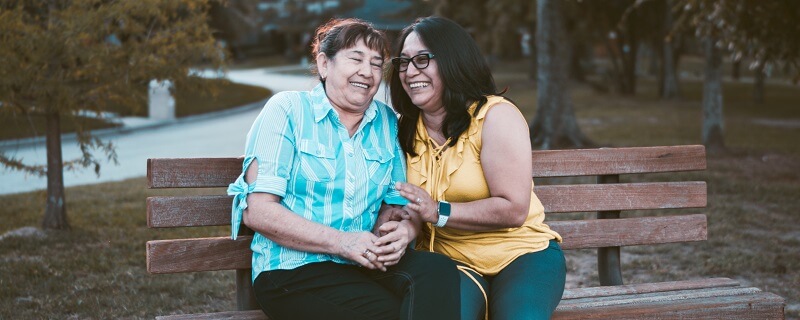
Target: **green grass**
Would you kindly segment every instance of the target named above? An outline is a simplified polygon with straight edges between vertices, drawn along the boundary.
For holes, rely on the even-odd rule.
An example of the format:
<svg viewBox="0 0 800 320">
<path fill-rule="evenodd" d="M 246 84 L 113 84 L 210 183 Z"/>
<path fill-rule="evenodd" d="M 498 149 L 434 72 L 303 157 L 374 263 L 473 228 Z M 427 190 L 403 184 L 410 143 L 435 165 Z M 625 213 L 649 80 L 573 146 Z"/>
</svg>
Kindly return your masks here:
<svg viewBox="0 0 800 320">
<path fill-rule="evenodd" d="M 154 194 L 169 195 L 177 192 L 146 190 L 144 178 L 119 182 L 68 188 L 67 203 L 72 231 L 47 233 L 44 237 L 9 237 L 0 241 L 0 319 L 9 318 L 147 318 L 179 312 L 187 313 L 235 309 L 233 272 L 210 272 L 169 275 L 149 275 L 145 269 L 145 241 L 151 240 L 228 234 L 229 228 L 154 230 L 146 228 L 145 198 Z M 797 127 L 769 126 L 756 123 L 752 119 L 800 120 L 800 88 L 777 84 L 768 85 L 766 105 L 757 106 L 749 102 L 747 85 L 728 83 L 725 87 L 726 142 L 731 149 L 729 154 L 708 156 L 708 170 L 694 173 L 624 176 L 622 181 L 641 181 L 671 179 L 696 179 L 708 181 L 708 208 L 688 211 L 707 213 L 709 221 L 708 242 L 623 248 L 623 275 L 626 283 L 704 278 L 720 276 L 733 278 L 783 296 L 791 307 L 800 305 L 800 227 L 796 222 L 800 208 L 800 147 L 796 141 L 800 132 Z M 573 91 L 575 107 L 583 131 L 598 143 L 616 146 L 644 146 L 700 143 L 700 82 L 681 82 L 686 96 L 681 102 L 663 102 L 656 99 L 653 80 L 641 79 L 638 97 L 596 94 L 588 87 L 576 85 Z M 43 211 L 46 193 L 40 191 L 0 197 L 0 234 L 26 226 L 39 226 Z M 499 85 L 511 87 L 510 95 L 522 108 L 529 120 L 535 110 L 535 86 L 522 75 L 497 73 Z M 592 261 L 593 250 L 567 251 L 570 275 L 582 273 L 582 266 L 572 263 L 580 259 Z M 584 286 L 598 285 L 594 264 L 590 264 L 591 271 L 579 282 Z M 224 190 L 191 190 L 192 194 L 222 194 Z M 800 318 L 796 307 L 787 313 L 787 318 Z M 641 212 L 624 212 L 624 216 L 646 214 Z"/>
<path fill-rule="evenodd" d="M 183 310 L 204 311 L 234 309 L 233 272 L 214 272 L 172 275 L 150 275 L 146 273 L 144 252 L 146 240 L 188 237 L 201 234 L 196 230 L 151 230 L 147 228 L 145 218 L 145 198 L 154 193 L 145 189 L 146 181 L 141 178 L 122 182 L 70 188 L 67 192 L 67 203 L 72 230 L 68 232 L 51 232 L 43 237 L 10 237 L 0 241 L 0 306 L 0 319 L 72 318 L 85 319 L 150 318 Z M 22 226 L 35 226 L 40 223 L 44 191 L 0 197 L 1 217 L 4 222 L 0 228 L 0 234 Z M 222 236 L 229 232 L 227 228 L 202 229 L 204 235 L 212 234 Z M 196 190 L 193 194 L 209 193 L 209 190 Z"/>
<path fill-rule="evenodd" d="M 188 90 L 177 90 L 176 95 L 176 117 L 183 117 L 228 109 L 237 107 L 268 98 L 271 94 L 270 90 L 260 87 L 235 83 L 225 80 L 206 80 L 215 83 L 218 93 L 216 97 L 204 92 L 199 93 Z M 44 136 L 45 124 L 44 116 L 39 114 L 23 115 L 13 115 L 8 112 L 0 112 L 0 140 L 24 138 L 38 136 Z M 71 116 L 62 116 L 62 133 L 74 132 L 78 125 L 90 130 L 116 127 L 116 124 L 97 119 Z M 108 111 L 115 112 L 122 116 L 128 116 L 147 117 L 147 105 L 132 110 L 111 106 Z"/>
<path fill-rule="evenodd" d="M 17 139 L 33 137 L 45 137 L 46 120 L 44 116 L 40 114 L 18 115 L 11 115 L 6 112 L 0 112 L 0 140 Z M 116 127 L 117 125 L 102 120 L 84 117 L 66 116 L 61 116 L 61 134 L 75 132 L 77 127 L 89 128 L 93 130 Z"/>
</svg>

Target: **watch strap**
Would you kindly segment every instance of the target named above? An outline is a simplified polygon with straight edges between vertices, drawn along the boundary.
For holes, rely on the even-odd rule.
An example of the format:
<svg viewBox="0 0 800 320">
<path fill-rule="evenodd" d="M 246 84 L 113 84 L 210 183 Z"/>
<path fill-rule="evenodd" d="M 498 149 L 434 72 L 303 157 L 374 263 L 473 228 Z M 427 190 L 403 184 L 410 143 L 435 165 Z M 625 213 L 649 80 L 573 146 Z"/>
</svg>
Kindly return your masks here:
<svg viewBox="0 0 800 320">
<path fill-rule="evenodd" d="M 440 228 L 444 227 L 446 223 L 449 218 L 449 216 L 440 214 L 437 222 L 435 225 L 435 226 Z"/>
<path fill-rule="evenodd" d="M 446 223 L 449 218 L 451 211 L 451 206 L 449 202 L 445 201 L 438 201 L 437 209 L 438 219 L 437 224 L 436 222 L 435 226 L 440 228 L 445 226 Z"/>
</svg>

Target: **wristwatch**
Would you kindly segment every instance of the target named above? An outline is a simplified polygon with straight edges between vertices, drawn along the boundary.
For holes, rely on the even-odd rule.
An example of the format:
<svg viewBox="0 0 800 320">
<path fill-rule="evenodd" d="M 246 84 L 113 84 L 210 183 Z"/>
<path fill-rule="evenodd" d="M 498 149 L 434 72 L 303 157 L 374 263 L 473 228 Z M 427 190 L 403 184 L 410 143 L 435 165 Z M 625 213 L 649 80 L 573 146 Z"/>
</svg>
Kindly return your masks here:
<svg viewBox="0 0 800 320">
<path fill-rule="evenodd" d="M 451 205 L 449 202 L 445 201 L 438 201 L 438 203 L 437 212 L 439 217 L 437 222 L 435 226 L 440 228 L 445 226 L 446 223 L 450 215 L 451 211 Z"/>
</svg>

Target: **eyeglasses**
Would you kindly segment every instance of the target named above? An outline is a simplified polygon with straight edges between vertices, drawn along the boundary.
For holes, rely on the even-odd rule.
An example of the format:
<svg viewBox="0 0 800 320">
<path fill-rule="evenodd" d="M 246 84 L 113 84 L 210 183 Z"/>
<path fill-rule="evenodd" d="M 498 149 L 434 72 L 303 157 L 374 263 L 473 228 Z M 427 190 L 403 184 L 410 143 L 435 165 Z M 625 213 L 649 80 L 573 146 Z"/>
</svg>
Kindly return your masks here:
<svg viewBox="0 0 800 320">
<path fill-rule="evenodd" d="M 414 65 L 416 69 L 424 69 L 428 66 L 431 59 L 434 59 L 435 56 L 431 53 L 423 53 L 414 56 L 410 58 L 398 57 L 392 58 L 391 62 L 398 72 L 403 72 L 407 71 L 410 62 Z"/>
</svg>

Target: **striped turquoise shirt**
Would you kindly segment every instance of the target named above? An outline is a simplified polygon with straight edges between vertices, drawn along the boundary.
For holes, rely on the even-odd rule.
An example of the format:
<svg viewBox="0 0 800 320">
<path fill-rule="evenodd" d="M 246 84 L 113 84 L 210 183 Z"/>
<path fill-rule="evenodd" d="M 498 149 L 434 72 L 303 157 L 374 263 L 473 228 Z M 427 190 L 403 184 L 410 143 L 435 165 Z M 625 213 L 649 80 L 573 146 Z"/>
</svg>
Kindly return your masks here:
<svg viewBox="0 0 800 320">
<path fill-rule="evenodd" d="M 251 192 L 265 192 L 281 196 L 281 204 L 296 214 L 315 222 L 346 232 L 372 231 L 382 202 L 403 205 L 407 202 L 394 188 L 394 181 L 406 181 L 405 160 L 397 139 L 397 118 L 391 108 L 380 102 L 372 100 L 355 134 L 351 137 L 327 98 L 321 83 L 311 91 L 278 93 L 267 102 L 248 133 L 242 174 L 228 189 L 228 194 L 234 196 L 232 212 L 232 238 L 236 239 L 242 219 L 242 211 L 247 208 L 246 197 Z M 260 272 L 281 269 L 292 269 L 306 264 L 325 261 L 353 263 L 338 256 L 298 251 L 284 247 L 256 232 L 251 244 L 253 280 Z M 256 182 L 248 185 L 243 177 L 253 159 L 259 162 Z"/>
</svg>

